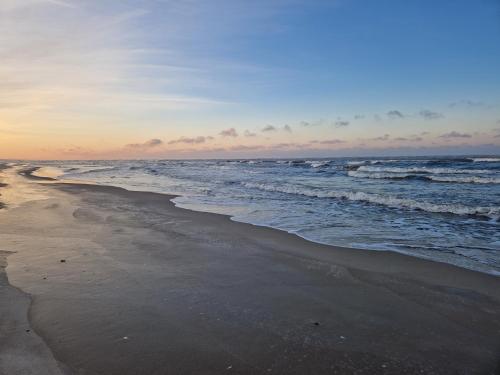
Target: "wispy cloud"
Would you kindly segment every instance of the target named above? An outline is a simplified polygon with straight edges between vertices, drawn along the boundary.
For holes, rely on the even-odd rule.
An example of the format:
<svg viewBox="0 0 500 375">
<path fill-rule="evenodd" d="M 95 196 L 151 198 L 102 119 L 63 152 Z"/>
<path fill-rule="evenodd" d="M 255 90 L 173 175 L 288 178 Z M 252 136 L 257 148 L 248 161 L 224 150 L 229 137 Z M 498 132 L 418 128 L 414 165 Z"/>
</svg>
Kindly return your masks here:
<svg viewBox="0 0 500 375">
<path fill-rule="evenodd" d="M 292 133 L 292 128 L 287 124 L 285 125 L 284 125 L 283 129 L 285 132 Z"/>
<path fill-rule="evenodd" d="M 221 136 L 226 137 L 238 137 L 238 134 L 235 128 L 228 128 L 230 129 L 223 130 L 219 133 Z"/>
<path fill-rule="evenodd" d="M 39 111 L 52 115 L 78 112 L 80 117 L 110 114 L 123 117 L 123 110 L 142 112 L 150 109 L 166 111 L 191 109 L 226 104 L 218 99 L 185 94 L 183 87 L 197 79 L 201 82 L 201 71 L 190 69 L 190 62 L 181 59 L 167 44 L 158 49 L 149 48 L 143 30 L 136 25 L 150 15 L 149 3 L 141 3 L 141 7 L 134 8 L 118 3 L 111 7 L 104 6 L 102 2 L 90 0 L 85 2 L 65 0 L 1 0 L 0 5 L 0 81 L 0 112 L 17 117 L 28 116 Z"/>
</svg>

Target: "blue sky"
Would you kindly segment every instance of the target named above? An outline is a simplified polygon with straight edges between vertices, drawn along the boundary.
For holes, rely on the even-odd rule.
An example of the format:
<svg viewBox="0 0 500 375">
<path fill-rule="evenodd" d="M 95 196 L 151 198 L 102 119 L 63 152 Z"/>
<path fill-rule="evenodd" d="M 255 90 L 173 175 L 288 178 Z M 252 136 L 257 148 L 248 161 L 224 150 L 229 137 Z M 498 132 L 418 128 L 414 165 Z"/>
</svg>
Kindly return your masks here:
<svg viewBox="0 0 500 375">
<path fill-rule="evenodd" d="M 238 1 L 154 0 L 142 1 L 4 0 L 0 6 L 0 56 L 5 63 L 0 69 L 0 76 L 5 84 L 0 89 L 0 135 L 1 157 L 83 158 L 92 157 L 233 157 L 306 155 L 323 156 L 351 154 L 500 153 L 500 2 L 492 0 L 388 1 L 336 0 L 328 1 L 274 0 Z"/>
</svg>

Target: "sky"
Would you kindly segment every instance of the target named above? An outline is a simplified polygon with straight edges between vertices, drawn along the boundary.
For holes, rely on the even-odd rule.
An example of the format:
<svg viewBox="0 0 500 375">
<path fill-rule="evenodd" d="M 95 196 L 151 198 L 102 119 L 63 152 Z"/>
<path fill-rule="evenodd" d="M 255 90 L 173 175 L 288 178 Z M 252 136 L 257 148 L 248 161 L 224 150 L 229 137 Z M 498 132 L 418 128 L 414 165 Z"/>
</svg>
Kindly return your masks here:
<svg viewBox="0 0 500 375">
<path fill-rule="evenodd" d="M 472 154 L 500 154 L 500 0 L 174 0 L 0 0 L 0 159 L 220 158 Z"/>
</svg>

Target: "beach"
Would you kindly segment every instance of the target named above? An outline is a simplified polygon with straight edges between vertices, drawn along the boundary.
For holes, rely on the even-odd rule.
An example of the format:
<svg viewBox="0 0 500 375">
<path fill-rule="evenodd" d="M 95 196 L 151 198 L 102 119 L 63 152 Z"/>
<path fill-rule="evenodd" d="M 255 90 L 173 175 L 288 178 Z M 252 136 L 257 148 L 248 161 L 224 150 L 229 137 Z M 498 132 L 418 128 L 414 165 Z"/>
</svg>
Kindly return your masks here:
<svg viewBox="0 0 500 375">
<path fill-rule="evenodd" d="M 116 187 L 77 183 L 63 183 L 33 176 L 32 171 L 16 167 L 1 170 L 0 200 L 7 206 L 0 210 L 0 290 L 3 302 L 0 308 L 0 373 L 5 374 L 223 374 L 497 374 L 500 370 L 500 277 L 388 251 L 368 251 L 318 244 L 279 230 L 232 221 L 228 216 L 181 209 L 172 203 L 173 196 L 148 192 L 135 192 Z"/>
</svg>

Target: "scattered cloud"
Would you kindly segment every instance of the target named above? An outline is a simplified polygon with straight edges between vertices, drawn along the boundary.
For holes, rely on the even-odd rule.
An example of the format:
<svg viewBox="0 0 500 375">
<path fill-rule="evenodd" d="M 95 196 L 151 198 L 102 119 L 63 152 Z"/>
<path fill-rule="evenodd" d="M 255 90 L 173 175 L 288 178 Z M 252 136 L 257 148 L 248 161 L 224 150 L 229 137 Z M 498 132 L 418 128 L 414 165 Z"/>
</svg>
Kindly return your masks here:
<svg viewBox="0 0 500 375">
<path fill-rule="evenodd" d="M 355 120 L 364 119 L 365 117 L 365 115 L 361 114 L 356 114 L 355 116 L 354 114 L 354 118 Z"/>
<path fill-rule="evenodd" d="M 178 143 L 187 144 L 200 144 L 213 139 L 213 137 L 209 136 L 208 137 L 204 136 L 199 136 L 195 137 L 181 137 L 178 139 L 169 141 L 168 144 L 172 145 L 173 144 L 180 144 Z"/>
<path fill-rule="evenodd" d="M 292 133 L 292 129 L 287 123 L 283 128 L 283 130 L 289 133 Z"/>
<path fill-rule="evenodd" d="M 265 132 L 272 132 L 277 130 L 275 126 L 271 125 L 268 125 L 266 126 L 260 131 Z"/>
<path fill-rule="evenodd" d="M 439 138 L 449 139 L 456 138 L 469 138 L 473 137 L 469 134 L 467 133 L 462 133 L 455 131 L 451 131 L 453 132 L 446 133 L 439 136 Z"/>
<path fill-rule="evenodd" d="M 348 121 L 339 120 L 335 122 L 335 127 L 339 128 L 340 127 L 345 127 L 349 125 L 351 123 Z"/>
<path fill-rule="evenodd" d="M 143 143 L 136 143 L 128 144 L 125 146 L 126 148 L 137 149 L 149 149 L 157 147 L 163 144 L 163 141 L 155 138 L 156 139 L 151 139 Z"/>
<path fill-rule="evenodd" d="M 444 118 L 444 116 L 442 113 L 436 112 L 429 110 L 421 110 L 418 115 L 426 120 L 434 120 L 442 118 Z"/>
<path fill-rule="evenodd" d="M 228 128 L 230 129 L 223 130 L 219 133 L 221 136 L 226 137 L 238 137 L 238 134 L 235 128 Z"/>
<path fill-rule="evenodd" d="M 397 110 L 391 110 L 386 113 L 389 118 L 392 119 L 400 119 L 405 117 L 402 112 L 401 112 Z"/>
<path fill-rule="evenodd" d="M 244 135 L 246 137 L 256 137 L 257 135 L 257 134 L 248 130 L 245 130 Z"/>
</svg>

